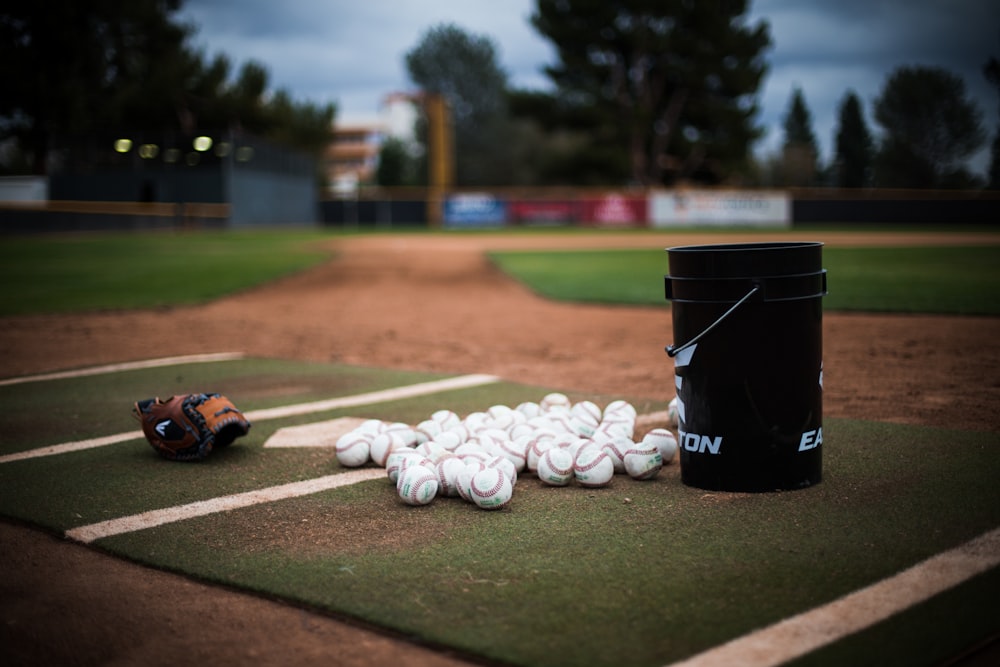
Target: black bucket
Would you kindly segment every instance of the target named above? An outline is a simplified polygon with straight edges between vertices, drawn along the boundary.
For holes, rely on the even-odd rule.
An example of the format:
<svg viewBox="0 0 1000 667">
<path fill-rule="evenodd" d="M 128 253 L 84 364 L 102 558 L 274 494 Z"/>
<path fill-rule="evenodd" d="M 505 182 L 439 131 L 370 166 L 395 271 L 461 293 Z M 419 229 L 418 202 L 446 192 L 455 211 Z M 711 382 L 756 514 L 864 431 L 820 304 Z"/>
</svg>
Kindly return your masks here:
<svg viewBox="0 0 1000 667">
<path fill-rule="evenodd" d="M 679 454 L 683 484 L 703 489 L 750 492 L 801 489 L 821 482 L 822 474 L 822 298 L 826 293 L 826 273 L 822 266 L 822 242 L 776 242 L 668 247 L 669 275 L 665 276 L 666 298 L 672 302 L 674 344 L 665 349 L 674 360 L 679 422 Z"/>
</svg>

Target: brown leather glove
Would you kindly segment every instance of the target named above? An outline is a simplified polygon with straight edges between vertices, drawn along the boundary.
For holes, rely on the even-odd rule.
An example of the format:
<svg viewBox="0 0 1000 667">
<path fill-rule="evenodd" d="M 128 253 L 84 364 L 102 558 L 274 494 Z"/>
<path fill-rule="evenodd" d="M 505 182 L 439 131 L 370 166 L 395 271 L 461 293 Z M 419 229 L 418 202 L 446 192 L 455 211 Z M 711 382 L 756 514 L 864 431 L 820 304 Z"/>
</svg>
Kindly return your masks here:
<svg viewBox="0 0 1000 667">
<path fill-rule="evenodd" d="M 136 402 L 133 407 L 133 415 L 140 421 L 144 435 L 155 450 L 162 456 L 170 460 L 195 461 L 205 459 L 214 448 L 229 446 L 236 438 L 247 434 L 251 425 L 242 413 L 225 397 L 217 393 L 176 395 L 163 400 L 157 397 Z"/>
</svg>

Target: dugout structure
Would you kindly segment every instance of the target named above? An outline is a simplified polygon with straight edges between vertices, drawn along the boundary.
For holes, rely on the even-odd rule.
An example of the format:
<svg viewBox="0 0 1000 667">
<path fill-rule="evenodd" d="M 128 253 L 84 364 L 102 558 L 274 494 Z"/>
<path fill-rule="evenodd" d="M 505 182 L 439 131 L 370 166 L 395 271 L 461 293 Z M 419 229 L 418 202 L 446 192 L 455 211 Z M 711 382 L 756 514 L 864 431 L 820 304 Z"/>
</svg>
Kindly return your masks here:
<svg viewBox="0 0 1000 667">
<path fill-rule="evenodd" d="M 69 215 L 76 201 L 84 212 L 95 202 L 138 205 L 121 209 L 138 212 L 118 219 L 118 227 L 185 226 L 238 227 L 294 223 L 315 223 L 318 219 L 318 190 L 316 159 L 246 133 L 218 132 L 193 135 L 156 135 L 136 133 L 64 142 L 54 153 L 53 168 L 49 177 L 49 209 L 61 210 L 61 216 L 48 215 L 44 225 L 74 228 Z"/>
</svg>

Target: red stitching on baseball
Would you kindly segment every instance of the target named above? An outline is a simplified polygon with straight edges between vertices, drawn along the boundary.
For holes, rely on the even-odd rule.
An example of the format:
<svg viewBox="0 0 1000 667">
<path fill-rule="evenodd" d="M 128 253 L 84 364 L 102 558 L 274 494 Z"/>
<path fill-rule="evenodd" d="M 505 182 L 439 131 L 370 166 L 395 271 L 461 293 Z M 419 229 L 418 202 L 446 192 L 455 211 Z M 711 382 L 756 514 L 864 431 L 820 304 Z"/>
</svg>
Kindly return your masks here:
<svg viewBox="0 0 1000 667">
<path fill-rule="evenodd" d="M 589 465 L 581 466 L 574 464 L 575 469 L 581 472 L 585 472 L 590 470 L 600 463 L 602 460 L 602 458 L 608 457 L 607 453 L 603 451 L 600 452 L 601 455 L 596 457 Z"/>
<path fill-rule="evenodd" d="M 554 462 L 552 461 L 551 456 L 548 456 L 548 464 L 553 473 L 565 475 L 573 472 L 573 465 L 571 462 L 570 467 L 566 468 L 557 468 Z M 547 455 L 547 452 L 552 450 L 547 450 L 546 453 Z M 542 457 L 545 457 L 544 453 Z"/>
<path fill-rule="evenodd" d="M 411 483 L 409 498 L 415 502 L 419 502 L 417 491 L 422 485 L 430 481 L 434 481 L 437 482 L 436 476 L 426 475 L 419 478 Z"/>
<path fill-rule="evenodd" d="M 475 483 L 475 476 L 473 476 L 470 486 L 473 492 L 480 497 L 487 498 L 497 494 L 503 486 L 503 482 L 505 477 L 502 471 L 497 469 L 497 483 L 491 488 L 484 491 L 478 488 Z"/>
</svg>

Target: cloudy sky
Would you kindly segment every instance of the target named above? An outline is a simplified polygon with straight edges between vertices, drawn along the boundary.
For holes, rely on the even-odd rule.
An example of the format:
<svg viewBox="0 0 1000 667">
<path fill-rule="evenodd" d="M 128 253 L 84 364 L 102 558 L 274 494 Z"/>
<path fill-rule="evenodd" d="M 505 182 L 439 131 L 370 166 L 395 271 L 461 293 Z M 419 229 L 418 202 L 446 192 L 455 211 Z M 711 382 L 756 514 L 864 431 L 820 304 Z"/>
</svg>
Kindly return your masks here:
<svg viewBox="0 0 1000 667">
<path fill-rule="evenodd" d="M 339 118 L 346 120 L 375 116 L 384 94 L 413 89 L 405 68 L 404 54 L 416 46 L 430 27 L 449 22 L 472 34 L 491 37 L 498 48 L 500 62 L 514 87 L 544 89 L 550 87 L 541 67 L 554 61 L 554 50 L 528 23 L 536 1 L 532 0 L 186 0 L 179 17 L 197 26 L 194 43 L 210 55 L 225 53 L 237 65 L 251 59 L 263 63 L 270 72 L 272 88 L 285 88 L 298 100 L 337 104 Z M 773 46 L 767 57 L 771 68 L 759 98 L 761 112 L 758 120 L 769 132 L 756 149 L 761 154 L 774 150 L 782 141 L 781 125 L 794 87 L 802 88 L 824 160 L 830 158 L 838 106 L 849 89 L 855 91 L 863 102 L 866 119 L 873 131 L 872 104 L 893 68 L 903 65 L 940 66 L 964 78 L 967 92 L 980 108 L 989 136 L 996 130 L 1000 98 L 982 75 L 982 66 L 991 57 L 1000 58 L 1000 3 L 993 0 L 758 0 L 751 2 L 750 22 L 765 20 L 770 24 Z M 972 164 L 976 170 L 984 169 L 987 161 L 984 150 Z"/>
</svg>

